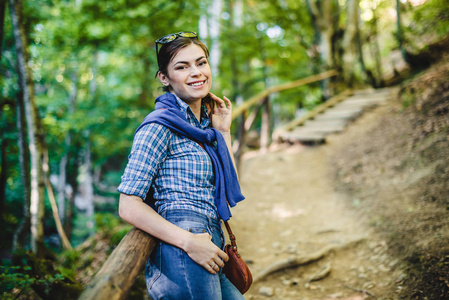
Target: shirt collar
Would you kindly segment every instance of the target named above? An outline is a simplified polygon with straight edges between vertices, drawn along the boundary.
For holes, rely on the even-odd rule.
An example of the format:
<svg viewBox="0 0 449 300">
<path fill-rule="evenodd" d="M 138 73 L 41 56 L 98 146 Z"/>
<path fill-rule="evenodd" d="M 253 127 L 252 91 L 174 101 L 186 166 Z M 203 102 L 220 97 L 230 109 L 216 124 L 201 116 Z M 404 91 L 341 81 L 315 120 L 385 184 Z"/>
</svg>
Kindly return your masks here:
<svg viewBox="0 0 449 300">
<path fill-rule="evenodd" d="M 193 112 L 188 104 L 186 103 L 180 98 L 177 95 L 173 94 L 175 97 L 177 101 L 178 107 L 179 105 L 180 110 L 184 112 L 187 120 L 196 124 L 200 126 L 199 127 L 203 129 L 207 127 L 210 123 L 210 120 L 207 109 L 204 105 L 202 105 L 201 110 L 201 121 L 199 122 L 196 118 Z"/>
</svg>

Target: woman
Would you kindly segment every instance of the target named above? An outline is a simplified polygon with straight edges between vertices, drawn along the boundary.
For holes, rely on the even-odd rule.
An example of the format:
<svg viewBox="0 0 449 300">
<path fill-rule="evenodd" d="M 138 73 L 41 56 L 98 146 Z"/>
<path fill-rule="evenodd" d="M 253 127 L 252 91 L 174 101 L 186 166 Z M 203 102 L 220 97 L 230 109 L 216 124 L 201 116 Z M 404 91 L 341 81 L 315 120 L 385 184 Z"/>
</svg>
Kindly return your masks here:
<svg viewBox="0 0 449 300">
<path fill-rule="evenodd" d="M 231 136 L 230 131 L 232 106 L 230 100 L 225 97 L 221 99 L 209 92 L 212 84 L 211 70 L 208 60 L 209 52 L 193 32 L 183 32 L 164 36 L 156 41 L 156 50 L 159 69 L 157 75 L 167 94 L 156 98 L 156 110 L 148 115 L 136 132 L 129 160 L 118 189 L 120 193 L 119 212 L 121 218 L 160 240 L 159 244 L 148 261 L 145 270 L 147 288 L 151 299 L 244 299 L 240 292 L 234 287 L 221 271 L 228 258 L 224 250 L 224 239 L 220 219 L 229 220 L 230 214 L 228 204 L 232 206 L 244 199 L 240 192 L 231 150 Z M 154 210 L 144 202 L 147 192 L 152 199 Z"/>
</svg>

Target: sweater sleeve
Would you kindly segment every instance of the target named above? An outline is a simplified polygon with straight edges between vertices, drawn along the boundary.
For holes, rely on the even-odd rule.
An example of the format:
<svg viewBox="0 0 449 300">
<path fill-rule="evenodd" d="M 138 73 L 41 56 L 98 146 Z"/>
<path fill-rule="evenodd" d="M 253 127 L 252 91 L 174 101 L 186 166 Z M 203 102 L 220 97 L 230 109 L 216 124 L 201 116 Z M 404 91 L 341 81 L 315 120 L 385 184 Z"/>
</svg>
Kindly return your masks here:
<svg viewBox="0 0 449 300">
<path fill-rule="evenodd" d="M 128 158 L 128 163 L 121 178 L 121 182 L 117 189 L 121 193 L 137 196 L 145 200 L 146 195 L 159 168 L 164 161 L 168 152 L 168 148 L 172 133 L 169 129 L 162 125 L 153 123 L 144 126 L 135 134 L 132 147 L 131 152 Z"/>
</svg>

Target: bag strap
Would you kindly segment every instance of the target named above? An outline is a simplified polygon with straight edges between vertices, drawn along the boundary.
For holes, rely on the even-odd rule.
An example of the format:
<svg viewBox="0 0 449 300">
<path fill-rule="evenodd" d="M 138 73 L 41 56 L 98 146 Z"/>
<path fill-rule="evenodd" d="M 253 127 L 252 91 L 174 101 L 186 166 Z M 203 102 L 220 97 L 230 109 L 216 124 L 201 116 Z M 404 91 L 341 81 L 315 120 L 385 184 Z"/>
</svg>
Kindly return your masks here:
<svg viewBox="0 0 449 300">
<path fill-rule="evenodd" d="M 236 238 L 232 231 L 228 221 L 224 221 L 224 222 L 226 229 L 228 232 L 231 244 L 233 250 L 240 258 L 240 254 L 239 254 L 236 242 Z"/>
</svg>

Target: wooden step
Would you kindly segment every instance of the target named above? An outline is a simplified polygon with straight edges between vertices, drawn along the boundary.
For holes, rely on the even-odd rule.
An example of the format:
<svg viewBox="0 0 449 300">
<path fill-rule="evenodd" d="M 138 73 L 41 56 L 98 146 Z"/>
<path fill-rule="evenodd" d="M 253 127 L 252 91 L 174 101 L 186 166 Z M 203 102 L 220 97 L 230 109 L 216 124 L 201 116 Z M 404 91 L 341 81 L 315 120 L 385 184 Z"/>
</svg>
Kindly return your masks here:
<svg viewBox="0 0 449 300">
<path fill-rule="evenodd" d="M 362 112 L 362 110 L 361 109 L 353 110 L 355 109 L 341 110 L 334 110 L 330 109 L 319 115 L 314 118 L 317 120 L 343 120 L 341 119 L 348 120 L 352 120 L 359 116 Z"/>
<path fill-rule="evenodd" d="M 299 126 L 290 131 L 283 131 L 279 134 L 280 140 L 291 143 L 316 144 L 325 143 L 325 137 L 330 134 L 339 132 L 344 130 L 348 123 L 361 115 L 366 110 L 378 105 L 382 105 L 392 97 L 391 90 L 389 88 L 378 90 L 371 89 L 354 91 L 353 95 L 339 102 L 332 106 L 328 106 L 324 112 L 317 114 L 312 113 L 309 120 L 301 122 Z"/>
</svg>

